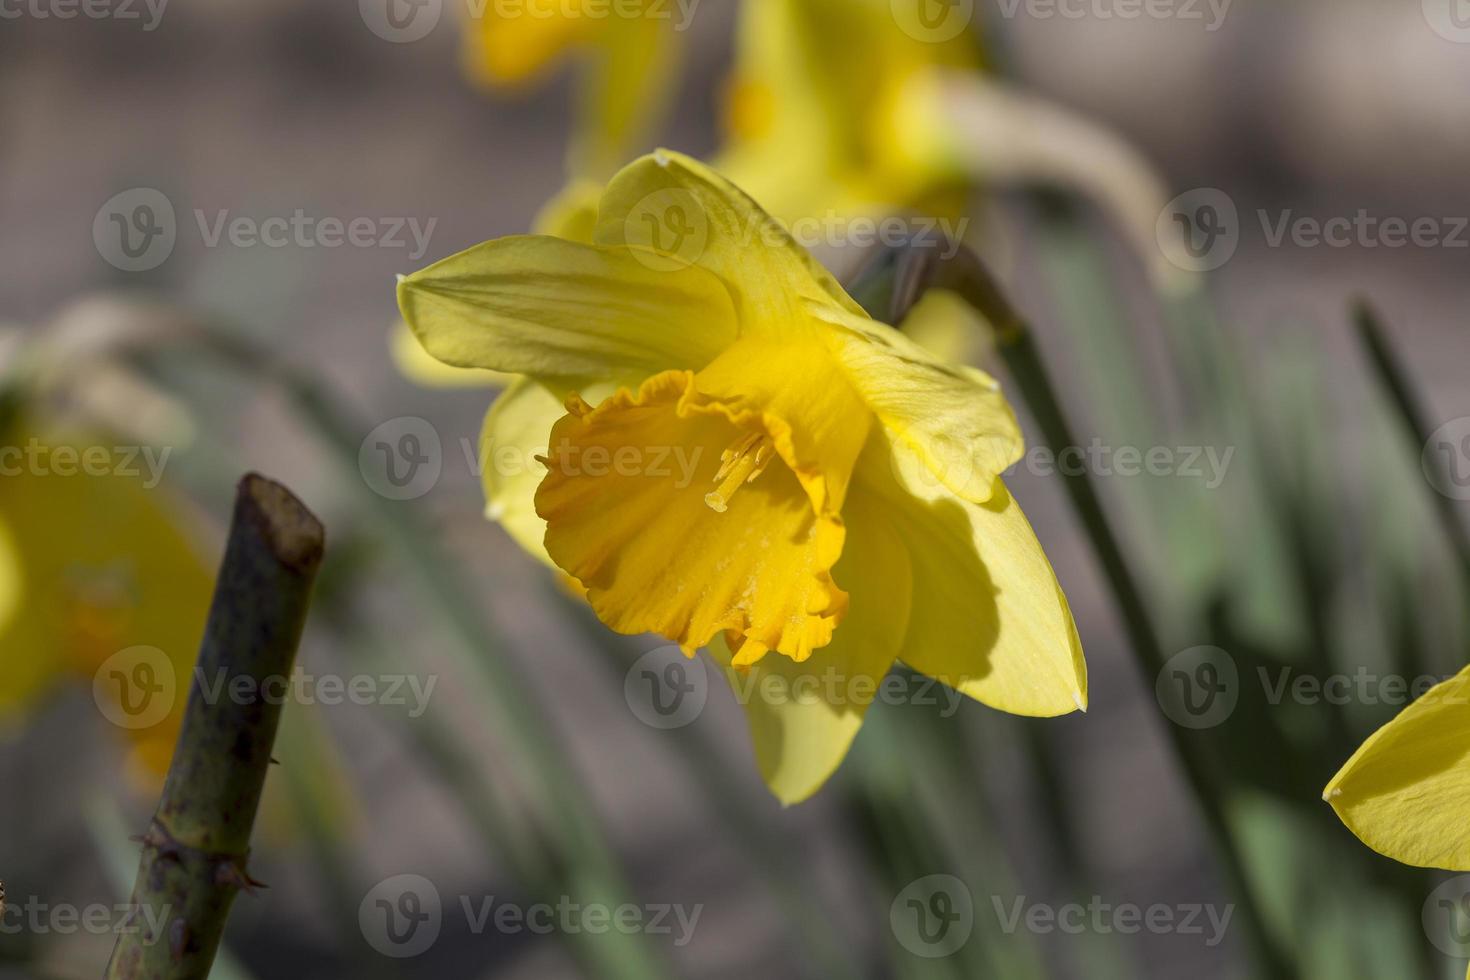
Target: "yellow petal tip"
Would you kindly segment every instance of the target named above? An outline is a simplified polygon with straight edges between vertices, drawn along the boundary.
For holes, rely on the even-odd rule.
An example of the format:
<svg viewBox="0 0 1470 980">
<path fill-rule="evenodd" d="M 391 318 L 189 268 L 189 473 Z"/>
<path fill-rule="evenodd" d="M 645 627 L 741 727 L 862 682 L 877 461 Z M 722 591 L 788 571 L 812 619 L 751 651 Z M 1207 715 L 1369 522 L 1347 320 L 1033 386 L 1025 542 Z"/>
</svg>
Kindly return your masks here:
<svg viewBox="0 0 1470 980">
<path fill-rule="evenodd" d="M 1079 712 L 1086 713 L 1088 709 L 1088 706 L 1085 697 L 1079 692 L 1073 692 L 1073 699 Z"/>
</svg>

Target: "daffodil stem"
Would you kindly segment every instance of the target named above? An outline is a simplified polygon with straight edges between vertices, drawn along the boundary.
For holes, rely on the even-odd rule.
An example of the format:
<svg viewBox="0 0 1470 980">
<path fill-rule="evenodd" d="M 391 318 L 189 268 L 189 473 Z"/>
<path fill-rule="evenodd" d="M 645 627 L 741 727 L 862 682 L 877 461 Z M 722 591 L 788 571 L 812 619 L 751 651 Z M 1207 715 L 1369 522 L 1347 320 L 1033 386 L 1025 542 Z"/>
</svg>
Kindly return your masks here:
<svg viewBox="0 0 1470 980">
<path fill-rule="evenodd" d="M 253 691 L 255 696 L 210 698 L 202 685 L 192 686 L 180 736 L 156 813 L 142 839 L 143 849 L 131 902 L 136 930 L 121 932 L 105 975 L 110 980 L 204 980 L 209 974 L 233 900 L 239 891 L 256 886 L 245 869 L 251 834 L 281 714 L 281 703 L 257 696 L 269 678 L 290 676 L 309 606 L 311 590 L 324 550 L 324 528 L 285 487 L 252 474 L 240 482 L 230 533 L 198 659 L 198 676 L 225 677 L 225 691 Z"/>
<path fill-rule="evenodd" d="M 1284 954 L 1266 925 L 1242 854 L 1228 825 L 1223 788 L 1209 775 L 1209 765 L 1200 742 L 1194 741 L 1175 725 L 1164 726 L 1187 780 L 1202 809 L 1230 882 L 1240 901 L 1243 923 L 1248 931 L 1261 967 L 1258 976 L 1283 979 L 1293 975 Z M 1150 688 L 1165 663 L 1164 651 L 1141 592 L 1088 475 L 1070 472 L 1062 477 L 1067 493 L 1089 535 L 1122 614 L 1123 620 Z M 1056 452 L 1077 445 L 1031 335 L 1017 318 L 1009 335 L 1001 341 L 1000 350 L 1010 372 L 1051 449 Z"/>
<path fill-rule="evenodd" d="M 933 248 L 896 248 L 882 254 L 853 287 L 853 295 L 875 316 L 891 324 L 901 324 L 910 307 L 931 287 L 954 291 L 988 320 L 995 334 L 997 345 L 1049 448 L 1056 453 L 1081 444 L 1075 439 L 1025 319 L 1012 306 L 987 268 L 971 250 L 962 247 L 946 258 Z M 1287 958 L 1265 922 L 1242 854 L 1228 824 L 1224 789 L 1211 775 L 1203 744 L 1189 738 L 1176 726 L 1164 728 L 1185 776 L 1201 808 L 1233 891 L 1239 898 L 1241 917 L 1259 962 L 1258 976 L 1272 980 L 1293 976 Z M 1149 687 L 1164 665 L 1163 648 L 1143 596 L 1091 480 L 1085 473 L 1068 471 L 1062 482 L 1102 565 Z"/>
<path fill-rule="evenodd" d="M 1383 331 L 1379 316 L 1368 301 L 1361 299 L 1354 304 L 1354 320 L 1358 335 L 1377 377 L 1392 401 L 1405 436 L 1414 452 L 1421 453 L 1431 438 L 1432 430 L 1421 400 L 1415 393 L 1404 365 Z M 1457 511 L 1451 496 L 1436 491 L 1431 495 L 1442 529 L 1464 573 L 1464 581 L 1470 585 L 1470 534 Z M 1439 487 L 1453 485 L 1438 454 L 1426 454 L 1425 465 L 1434 467 Z"/>
</svg>

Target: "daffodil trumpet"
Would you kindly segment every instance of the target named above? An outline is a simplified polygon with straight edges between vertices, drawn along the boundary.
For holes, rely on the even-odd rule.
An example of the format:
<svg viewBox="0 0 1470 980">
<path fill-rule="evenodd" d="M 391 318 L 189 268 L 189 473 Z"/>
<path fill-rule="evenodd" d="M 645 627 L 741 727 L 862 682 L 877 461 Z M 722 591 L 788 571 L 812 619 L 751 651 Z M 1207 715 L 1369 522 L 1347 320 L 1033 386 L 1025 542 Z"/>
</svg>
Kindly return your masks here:
<svg viewBox="0 0 1470 980">
<path fill-rule="evenodd" d="M 546 235 L 495 239 L 400 280 L 399 308 L 428 353 L 446 364 L 521 374 L 488 414 L 481 447 L 540 447 L 538 472 L 506 479 L 487 466 L 487 501 L 519 542 L 578 582 L 601 621 L 620 633 L 658 633 L 691 654 L 706 647 L 743 692 L 760 769 L 776 796 L 790 804 L 813 794 L 843 759 L 879 683 L 896 659 L 983 703 L 1018 714 L 1053 717 L 1086 707 L 1086 671 L 1075 627 L 1050 563 L 999 475 L 1022 455 L 1022 439 L 1013 413 L 995 380 L 975 369 L 942 362 L 895 329 L 874 320 L 760 206 L 714 171 L 683 155 L 663 151 L 637 160 L 614 177 L 601 197 L 590 244 Z M 675 448 L 696 462 L 685 480 L 667 462 Z"/>
</svg>

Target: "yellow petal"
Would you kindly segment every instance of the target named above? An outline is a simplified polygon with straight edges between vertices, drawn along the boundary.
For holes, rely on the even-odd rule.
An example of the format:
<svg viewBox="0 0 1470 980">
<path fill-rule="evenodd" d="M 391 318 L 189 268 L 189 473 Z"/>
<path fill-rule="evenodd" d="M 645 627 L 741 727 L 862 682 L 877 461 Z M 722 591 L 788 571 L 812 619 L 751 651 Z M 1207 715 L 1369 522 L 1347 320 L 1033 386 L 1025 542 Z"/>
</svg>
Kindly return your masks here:
<svg viewBox="0 0 1470 980">
<path fill-rule="evenodd" d="M 461 56 L 465 71 L 474 79 L 492 88 L 526 83 L 549 69 L 567 49 L 584 38 L 600 21 L 584 16 L 580 0 L 520 0 L 512 7 L 492 1 L 476 12 L 471 4 L 465 8 L 470 12 L 462 37 Z"/>
<path fill-rule="evenodd" d="M 516 376 L 508 373 L 481 369 L 452 367 L 436 359 L 427 353 L 406 322 L 400 320 L 394 325 L 390 338 L 390 353 L 395 366 L 404 377 L 420 386 L 440 388 L 469 388 L 502 387 L 510 383 Z"/>
<path fill-rule="evenodd" d="M 510 536 L 530 554 L 552 567 L 557 567 L 545 550 L 544 542 L 546 523 L 535 511 L 535 491 L 548 471 L 539 457 L 546 457 L 554 424 L 566 413 L 561 401 L 543 386 L 529 379 L 521 379 L 512 385 L 496 399 L 485 419 L 480 442 L 480 455 L 487 516 L 501 524 Z"/>
<path fill-rule="evenodd" d="M 171 740 L 183 715 L 184 697 L 211 598 L 213 575 L 193 546 L 178 507 L 165 487 L 152 485 L 160 457 L 115 451 L 113 439 L 93 432 L 39 439 L 20 429 L 1 441 L 6 467 L 19 466 L 19 474 L 0 477 L 0 517 L 9 530 L 11 550 L 23 584 L 23 601 L 12 616 L 0 623 L 0 707 L 22 708 L 67 674 L 88 682 L 110 656 L 130 647 L 156 647 L 172 666 L 178 694 L 167 715 L 154 725 L 128 731 L 133 738 Z M 93 474 L 76 470 L 91 452 Z M 9 450 L 18 448 L 27 454 L 17 458 Z M 77 456 L 56 455 L 64 448 Z"/>
<path fill-rule="evenodd" d="M 990 330 L 989 326 L 971 305 L 949 290 L 930 288 L 904 318 L 901 328 L 902 333 L 932 355 L 935 360 L 944 364 L 967 364 L 980 355 L 983 349 L 982 340 Z"/>
<path fill-rule="evenodd" d="M 919 460 L 933 478 L 919 482 L 938 483 L 969 502 L 984 503 L 997 491 L 999 475 L 1021 458 L 1025 446 L 1015 415 L 996 381 L 977 369 L 942 363 L 900 332 L 866 317 L 845 316 L 827 308 L 813 307 L 815 315 L 825 318 L 833 328 L 826 335 L 831 348 L 863 399 L 905 450 Z"/>
<path fill-rule="evenodd" d="M 1372 849 L 1407 865 L 1470 872 L 1470 837 L 1464 832 L 1470 808 L 1470 667 L 1451 679 L 1435 686 L 1365 741 L 1325 788 L 1324 795 L 1347 827 Z"/>
<path fill-rule="evenodd" d="M 444 363 L 428 353 L 405 321 L 399 320 L 394 327 L 390 339 L 390 351 L 396 367 L 410 381 L 426 387 L 506 387 L 516 378 L 514 374 L 483 369 L 455 367 Z M 573 180 L 541 208 L 532 224 L 536 233 L 590 245 L 602 188 L 600 184 L 584 180 Z"/>
<path fill-rule="evenodd" d="M 991 707 L 1019 715 L 1049 717 L 1086 709 L 1087 699 L 1086 665 L 1073 619 L 1050 564 L 1024 514 L 999 480 L 986 504 L 973 504 L 938 486 L 903 480 L 904 468 L 876 438 L 862 459 L 854 492 L 880 494 L 909 551 L 913 567 L 914 597 L 901 659 L 916 669 Z"/>
<path fill-rule="evenodd" d="M 725 282 L 735 300 L 742 333 L 764 332 L 782 336 L 808 322 L 800 312 L 803 302 L 835 305 L 856 316 L 866 315 L 812 255 L 794 241 L 784 227 L 741 190 L 703 164 L 672 151 L 662 150 L 628 165 L 613 178 L 603 196 L 595 238 L 604 245 L 634 245 L 652 249 L 667 258 L 666 268 L 679 269 L 694 265 L 709 270 Z"/>
<path fill-rule="evenodd" d="M 65 670 L 65 660 L 58 645 L 38 643 L 34 626 L 28 630 L 21 616 L 27 597 L 22 554 L 15 536 L 4 518 L 6 512 L 0 509 L 0 645 L 0 661 L 4 671 L 0 686 L 0 717 L 32 704 Z M 19 646 L 28 643 L 28 649 L 23 653 Z"/>
<path fill-rule="evenodd" d="M 773 450 L 771 434 L 750 417 L 733 419 L 716 404 L 701 404 L 690 371 L 671 371 L 648 379 L 636 396 L 623 389 L 595 409 L 574 397 L 567 406 L 571 412 L 552 429 L 548 475 L 536 494 L 536 510 L 547 522 L 546 549 L 559 566 L 587 587 L 589 601 L 605 624 L 622 633 L 657 632 L 691 651 L 708 643 L 717 632 L 731 630 L 745 638 L 737 657 L 750 662 L 773 649 L 800 661 L 827 643 L 847 604 L 829 573 L 841 552 L 844 530 L 839 518 L 818 514 L 797 478 Z"/>
<path fill-rule="evenodd" d="M 427 352 L 446 364 L 527 374 L 560 388 L 579 388 L 602 379 L 631 384 L 663 369 L 701 367 L 725 348 L 737 333 L 730 298 L 720 282 L 699 268 L 655 269 L 630 249 L 593 247 L 542 236 L 519 236 L 490 241 L 443 260 L 400 281 L 397 296 L 402 313 Z"/>
<path fill-rule="evenodd" d="M 720 638 L 710 645 L 711 653 L 724 667 L 735 694 L 746 711 L 759 769 L 771 790 L 785 806 L 801 802 L 818 790 L 839 766 L 893 662 L 905 634 L 911 593 L 910 563 L 905 547 L 875 498 L 855 494 L 847 507 L 848 533 L 843 555 L 833 574 L 849 587 L 851 599 L 849 612 L 830 643 L 801 664 L 784 657 L 767 657 L 748 669 L 733 668 L 728 648 Z"/>
</svg>

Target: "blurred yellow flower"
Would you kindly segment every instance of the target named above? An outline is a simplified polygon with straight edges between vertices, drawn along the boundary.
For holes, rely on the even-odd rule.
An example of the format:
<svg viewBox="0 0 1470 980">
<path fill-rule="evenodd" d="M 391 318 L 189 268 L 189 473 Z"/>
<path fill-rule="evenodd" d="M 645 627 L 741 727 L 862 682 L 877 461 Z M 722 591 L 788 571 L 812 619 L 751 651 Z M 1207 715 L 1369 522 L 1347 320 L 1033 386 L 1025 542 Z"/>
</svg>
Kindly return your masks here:
<svg viewBox="0 0 1470 980">
<path fill-rule="evenodd" d="M 188 683 L 211 597 L 212 576 L 177 521 L 166 490 L 156 485 L 157 458 L 92 432 L 53 433 L 43 440 L 19 425 L 0 441 L 0 699 L 0 717 L 19 718 L 70 678 L 91 683 L 101 711 L 131 745 L 127 769 L 145 785 L 156 784 L 166 770 L 182 718 Z M 103 669 L 116 655 L 135 649 L 141 652 L 114 672 Z M 151 688 L 130 688 L 140 664 Z"/>
<path fill-rule="evenodd" d="M 742 5 L 735 70 L 728 86 L 724 145 L 712 163 L 808 242 L 810 221 L 831 222 L 837 233 L 817 236 L 838 245 L 850 243 L 855 220 L 912 212 L 936 222 L 953 238 L 963 238 L 966 199 L 970 191 L 1005 186 L 1060 187 L 1091 199 L 1111 215 L 1161 284 L 1174 286 L 1178 275 L 1155 244 L 1155 225 L 1168 197 L 1149 163 L 1113 132 L 1060 106 L 997 81 L 984 70 L 975 23 L 967 22 L 963 5 L 939 6 L 931 0 L 763 0 Z"/>
<path fill-rule="evenodd" d="M 662 117 L 672 93 L 679 64 L 679 36 L 687 29 L 697 7 L 667 0 L 620 0 L 612 5 L 602 0 L 487 0 L 482 5 L 468 4 L 462 43 L 462 60 L 469 77 L 492 89 L 518 88 L 542 77 L 574 49 L 583 55 L 585 60 L 570 166 L 572 174 L 605 180 L 619 164 L 645 148 L 651 126 Z"/>
<path fill-rule="evenodd" d="M 788 225 L 821 207 L 843 215 L 882 214 L 913 207 L 936 208 L 935 195 L 948 193 L 941 214 L 958 214 L 965 175 L 941 120 L 940 84 L 944 71 L 980 72 L 977 38 L 965 31 L 938 41 L 912 35 L 901 29 L 892 0 L 764 0 L 742 4 L 735 68 L 727 86 L 724 147 L 713 163 Z M 928 0 L 896 0 L 912 6 Z"/>
<path fill-rule="evenodd" d="M 1465 832 L 1466 817 L 1470 814 L 1470 667 L 1455 677 L 1434 687 L 1370 737 L 1331 780 L 1322 794 L 1350 830 L 1375 851 L 1409 865 L 1470 872 L 1470 837 Z"/>
<path fill-rule="evenodd" d="M 761 691 L 761 679 L 818 689 L 810 696 L 745 698 L 762 772 L 776 795 L 788 804 L 809 797 L 841 762 L 877 685 L 897 659 L 987 704 L 1016 713 L 1049 717 L 1086 707 L 1086 668 L 1067 604 L 1032 530 L 998 476 L 1023 452 L 1015 417 L 995 381 L 979 371 L 940 362 L 900 332 L 872 320 L 781 226 L 728 181 L 688 157 L 662 152 L 636 161 L 613 179 L 602 196 L 591 244 L 544 235 L 491 240 L 400 281 L 399 308 L 429 353 L 448 364 L 525 374 L 491 408 L 483 437 L 490 508 L 518 538 L 582 583 L 597 615 L 618 632 L 663 634 L 690 653 L 708 643 L 741 689 Z M 490 486 L 507 461 L 493 454 L 519 447 L 542 456 L 543 466 Z"/>
</svg>

